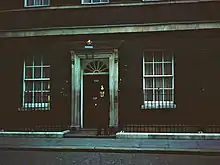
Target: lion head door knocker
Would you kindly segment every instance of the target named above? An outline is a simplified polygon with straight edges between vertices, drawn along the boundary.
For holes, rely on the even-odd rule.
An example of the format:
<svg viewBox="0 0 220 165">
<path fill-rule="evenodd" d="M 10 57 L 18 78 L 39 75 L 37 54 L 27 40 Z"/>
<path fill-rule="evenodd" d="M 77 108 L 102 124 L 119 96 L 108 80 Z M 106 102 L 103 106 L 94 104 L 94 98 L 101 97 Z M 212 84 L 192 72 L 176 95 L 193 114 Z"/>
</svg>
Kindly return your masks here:
<svg viewBox="0 0 220 165">
<path fill-rule="evenodd" d="M 103 98 L 105 96 L 104 85 L 101 85 L 100 88 L 100 97 Z"/>
</svg>

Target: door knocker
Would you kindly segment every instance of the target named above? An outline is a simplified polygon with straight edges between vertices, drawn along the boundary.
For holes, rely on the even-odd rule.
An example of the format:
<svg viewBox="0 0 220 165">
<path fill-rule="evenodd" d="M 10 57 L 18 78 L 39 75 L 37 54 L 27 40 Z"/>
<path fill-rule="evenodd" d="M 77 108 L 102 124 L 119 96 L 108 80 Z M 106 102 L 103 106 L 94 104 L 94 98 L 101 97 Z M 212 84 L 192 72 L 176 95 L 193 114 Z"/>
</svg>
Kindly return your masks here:
<svg viewBox="0 0 220 165">
<path fill-rule="evenodd" d="M 104 85 L 101 85 L 100 88 L 100 97 L 103 98 L 105 96 Z"/>
</svg>

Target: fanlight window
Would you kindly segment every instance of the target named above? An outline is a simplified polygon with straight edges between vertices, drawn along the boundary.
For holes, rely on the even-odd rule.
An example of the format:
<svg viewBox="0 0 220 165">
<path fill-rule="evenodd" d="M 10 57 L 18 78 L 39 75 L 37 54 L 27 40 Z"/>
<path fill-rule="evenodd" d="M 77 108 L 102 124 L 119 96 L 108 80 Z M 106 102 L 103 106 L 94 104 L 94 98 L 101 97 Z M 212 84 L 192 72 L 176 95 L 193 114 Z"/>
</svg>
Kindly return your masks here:
<svg viewBox="0 0 220 165">
<path fill-rule="evenodd" d="M 98 60 L 99 61 L 92 61 L 90 62 L 85 66 L 84 73 L 108 73 L 109 69 L 108 70 L 108 65 L 103 62 Z"/>
</svg>

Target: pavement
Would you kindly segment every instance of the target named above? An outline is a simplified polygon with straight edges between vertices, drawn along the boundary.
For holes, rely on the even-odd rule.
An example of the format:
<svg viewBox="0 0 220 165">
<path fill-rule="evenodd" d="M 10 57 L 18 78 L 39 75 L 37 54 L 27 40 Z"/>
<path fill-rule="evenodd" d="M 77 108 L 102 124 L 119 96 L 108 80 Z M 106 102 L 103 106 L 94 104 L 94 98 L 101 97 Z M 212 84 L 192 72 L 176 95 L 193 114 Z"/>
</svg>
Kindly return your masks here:
<svg viewBox="0 0 220 165">
<path fill-rule="evenodd" d="M 96 152 L 129 153 L 143 153 L 152 154 L 150 153 L 157 154 L 176 154 L 193 155 L 191 154 L 198 155 L 216 155 L 220 156 L 220 140 L 188 140 L 154 139 L 120 139 L 112 138 L 114 139 L 100 138 L 96 138 L 98 139 L 92 138 L 44 138 L 6 137 L 0 137 L 0 150 L 3 151 L 45 151 L 68 152 Z"/>
</svg>

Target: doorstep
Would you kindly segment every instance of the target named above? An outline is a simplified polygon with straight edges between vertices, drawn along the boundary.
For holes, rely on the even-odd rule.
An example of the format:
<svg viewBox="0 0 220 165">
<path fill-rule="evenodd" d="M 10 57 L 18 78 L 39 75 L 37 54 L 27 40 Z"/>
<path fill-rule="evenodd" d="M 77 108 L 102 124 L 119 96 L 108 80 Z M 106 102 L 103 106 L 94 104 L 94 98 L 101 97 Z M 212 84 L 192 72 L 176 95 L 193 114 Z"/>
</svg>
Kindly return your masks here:
<svg viewBox="0 0 220 165">
<path fill-rule="evenodd" d="M 220 134 L 218 133 L 140 133 L 122 132 L 118 132 L 120 133 L 116 133 L 116 138 L 123 139 L 162 139 L 179 140 L 220 140 Z"/>
<path fill-rule="evenodd" d="M 63 135 L 65 136 L 62 137 L 67 138 L 98 138 L 107 139 L 105 138 L 109 139 L 108 138 L 112 139 L 116 138 L 116 135 L 91 135 L 87 134 L 89 135 L 85 134 L 77 134 L 70 132 Z"/>
<path fill-rule="evenodd" d="M 28 131 L 17 131 L 19 132 L 15 131 L 17 132 L 11 131 L 0 131 L 0 137 L 32 137 L 39 138 L 37 137 L 48 138 L 63 138 L 64 134 L 68 133 L 69 132 L 71 131 L 69 130 L 64 130 L 66 131 L 52 132 L 40 132 L 32 131 L 34 132 Z"/>
<path fill-rule="evenodd" d="M 75 131 L 71 131 L 69 132 L 64 134 L 64 138 L 116 138 L 116 135 L 114 134 L 110 134 L 106 135 L 104 134 L 104 130 L 102 130 L 101 135 L 97 135 L 97 129 L 84 129 L 86 128 Z"/>
</svg>

